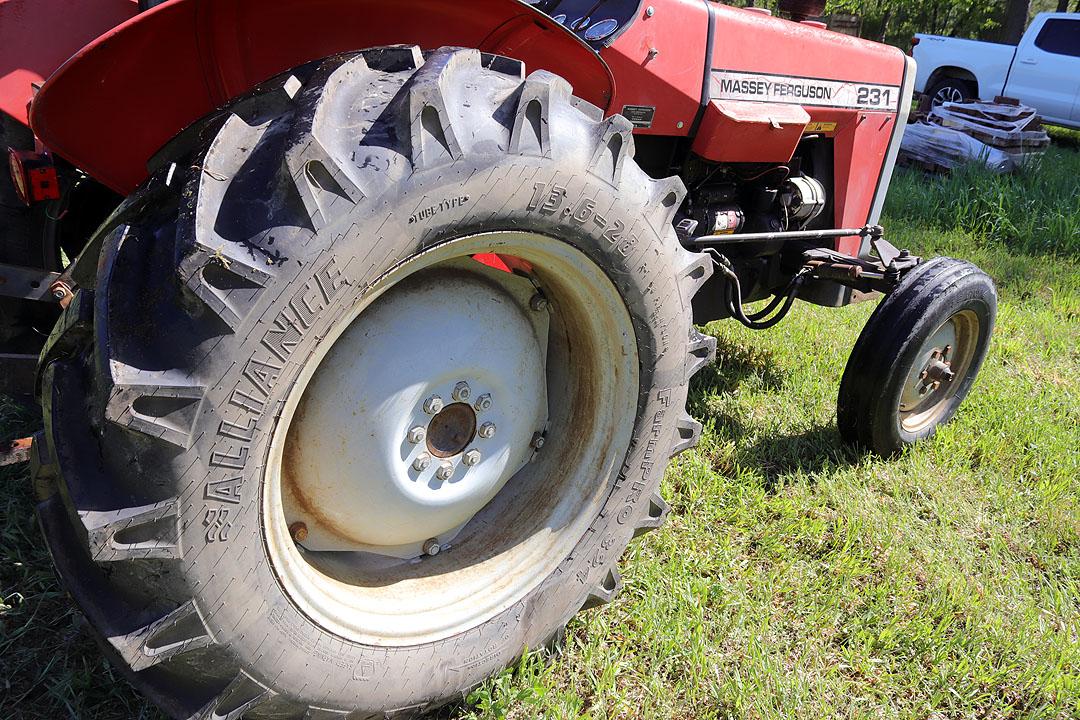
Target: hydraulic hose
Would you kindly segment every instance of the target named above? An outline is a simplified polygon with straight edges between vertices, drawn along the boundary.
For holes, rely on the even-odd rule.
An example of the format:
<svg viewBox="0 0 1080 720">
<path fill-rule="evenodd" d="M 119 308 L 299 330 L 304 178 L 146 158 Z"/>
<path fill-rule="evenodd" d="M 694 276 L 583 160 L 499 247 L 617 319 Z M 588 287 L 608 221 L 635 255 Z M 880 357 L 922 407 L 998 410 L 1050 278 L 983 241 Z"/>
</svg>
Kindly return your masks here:
<svg viewBox="0 0 1080 720">
<path fill-rule="evenodd" d="M 765 330 L 773 327 L 786 317 L 794 303 L 798 290 L 810 269 L 802 268 L 792 279 L 783 292 L 777 293 L 771 302 L 761 310 L 747 315 L 743 306 L 740 280 L 732 267 L 729 259 L 712 248 L 707 248 L 717 259 L 717 265 L 720 271 L 729 281 L 725 289 L 725 299 L 729 313 L 745 326 L 753 330 Z M 778 312 L 768 319 L 764 319 L 779 308 Z"/>
</svg>

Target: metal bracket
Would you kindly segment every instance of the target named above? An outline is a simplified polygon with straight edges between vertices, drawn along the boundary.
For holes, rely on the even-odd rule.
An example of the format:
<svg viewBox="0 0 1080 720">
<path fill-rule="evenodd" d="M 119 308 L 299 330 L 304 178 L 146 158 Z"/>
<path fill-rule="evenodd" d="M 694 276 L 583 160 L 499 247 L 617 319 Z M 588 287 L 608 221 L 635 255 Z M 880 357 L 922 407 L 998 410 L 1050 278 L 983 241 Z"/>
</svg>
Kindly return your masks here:
<svg viewBox="0 0 1080 720">
<path fill-rule="evenodd" d="M 58 289 L 53 289 L 53 284 L 60 280 L 61 274 L 34 268 L 0 263 L 0 296 L 29 300 L 51 302 L 57 302 L 63 299 L 63 295 L 57 295 Z"/>
<path fill-rule="evenodd" d="M 923 260 L 906 250 L 898 249 L 883 238 L 884 232 L 883 227 L 867 225 L 859 234 L 869 238 L 873 252 L 879 259 L 875 261 L 847 255 L 827 248 L 813 248 L 803 252 L 804 266 L 811 268 L 810 276 L 833 281 L 863 292 L 875 291 L 889 293 L 897 286 L 905 273 L 919 264 Z"/>
</svg>

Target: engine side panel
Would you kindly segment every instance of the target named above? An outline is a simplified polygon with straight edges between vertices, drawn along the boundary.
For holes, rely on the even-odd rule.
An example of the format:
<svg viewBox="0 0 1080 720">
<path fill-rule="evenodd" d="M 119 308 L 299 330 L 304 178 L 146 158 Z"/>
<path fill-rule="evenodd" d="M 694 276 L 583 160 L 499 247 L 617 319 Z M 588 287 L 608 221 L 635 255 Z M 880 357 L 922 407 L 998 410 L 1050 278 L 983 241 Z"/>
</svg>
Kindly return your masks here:
<svg viewBox="0 0 1080 720">
<path fill-rule="evenodd" d="M 818 135 L 831 138 L 834 150 L 834 227 L 857 227 L 875 221 L 888 179 L 890 150 L 898 143 L 911 101 L 911 82 L 906 82 L 908 59 L 896 48 L 746 10 L 715 5 L 716 28 L 713 50 L 710 96 L 712 103 L 749 102 L 768 107 L 799 105 L 810 115 L 802 136 Z M 699 137 L 694 146 L 703 156 L 716 161 L 746 161 L 744 154 L 735 145 Z M 862 248 L 859 237 L 838 240 L 836 250 L 857 255 Z M 776 141 L 788 148 L 784 123 L 777 120 Z"/>
<path fill-rule="evenodd" d="M 579 96 L 603 108 L 609 107 L 614 85 L 609 69 L 594 51 L 567 30 L 519 0 L 412 0 L 408 3 L 373 0 L 170 0 L 102 35 L 55 72 L 34 99 L 30 121 L 37 135 L 53 150 L 119 193 L 128 193 L 146 177 L 146 161 L 178 131 L 266 79 L 306 62 L 353 49 L 403 43 L 434 49 L 445 45 L 472 47 L 522 60 L 530 70 L 547 69 L 568 79 Z"/>
</svg>

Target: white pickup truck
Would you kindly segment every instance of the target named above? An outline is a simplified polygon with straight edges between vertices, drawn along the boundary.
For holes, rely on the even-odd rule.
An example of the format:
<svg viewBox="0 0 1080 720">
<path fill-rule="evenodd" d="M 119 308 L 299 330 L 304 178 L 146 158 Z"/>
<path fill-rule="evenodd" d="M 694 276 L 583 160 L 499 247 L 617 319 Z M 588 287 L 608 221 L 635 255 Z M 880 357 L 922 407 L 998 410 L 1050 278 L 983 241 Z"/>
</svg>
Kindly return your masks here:
<svg viewBox="0 0 1080 720">
<path fill-rule="evenodd" d="M 913 55 L 918 64 L 916 91 L 932 95 L 934 104 L 978 98 L 991 99 L 999 95 L 1009 96 L 1035 108 L 1045 122 L 1080 129 L 1080 13 L 1042 13 L 1036 16 L 1017 46 L 920 34 L 914 37 Z"/>
</svg>

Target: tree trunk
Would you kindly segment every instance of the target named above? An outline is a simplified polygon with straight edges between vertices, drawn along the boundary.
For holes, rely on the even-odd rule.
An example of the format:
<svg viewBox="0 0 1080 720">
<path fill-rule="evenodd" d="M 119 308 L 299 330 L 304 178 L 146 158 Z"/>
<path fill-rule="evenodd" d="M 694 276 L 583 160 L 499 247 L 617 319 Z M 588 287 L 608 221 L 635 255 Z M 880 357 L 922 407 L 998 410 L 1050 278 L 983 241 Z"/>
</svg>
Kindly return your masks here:
<svg viewBox="0 0 1080 720">
<path fill-rule="evenodd" d="M 1069 0 L 1058 0 L 1056 12 L 1063 13 L 1068 11 L 1068 6 Z"/>
<path fill-rule="evenodd" d="M 891 17 L 892 9 L 888 7 L 884 14 L 880 35 L 878 39 L 879 42 L 885 43 L 888 36 L 888 30 Z"/>
<path fill-rule="evenodd" d="M 1002 36 L 1002 41 L 1011 44 L 1018 44 L 1026 28 L 1030 6 L 1030 0 L 1008 0 Z"/>
</svg>

